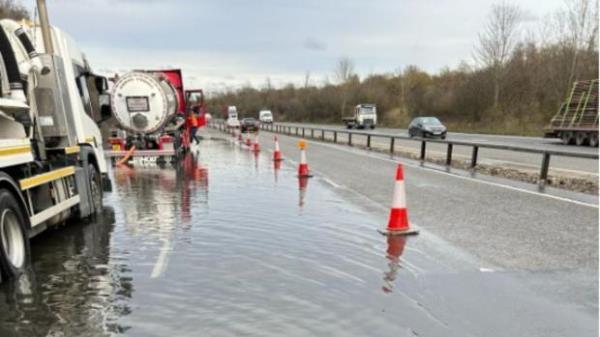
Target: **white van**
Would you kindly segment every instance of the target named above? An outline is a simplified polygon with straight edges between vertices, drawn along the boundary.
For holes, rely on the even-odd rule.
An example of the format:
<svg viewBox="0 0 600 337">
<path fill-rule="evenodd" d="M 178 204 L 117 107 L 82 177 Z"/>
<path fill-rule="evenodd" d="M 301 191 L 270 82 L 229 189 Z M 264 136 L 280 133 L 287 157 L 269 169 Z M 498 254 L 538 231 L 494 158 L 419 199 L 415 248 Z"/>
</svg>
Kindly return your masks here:
<svg viewBox="0 0 600 337">
<path fill-rule="evenodd" d="M 265 123 L 273 123 L 273 116 L 271 111 L 269 110 L 261 110 L 259 113 L 259 118 L 260 122 Z"/>
<path fill-rule="evenodd" d="M 240 127 L 240 123 L 238 119 L 237 109 L 236 106 L 229 106 L 227 111 L 227 115 L 226 126 L 229 128 L 238 128 Z"/>
</svg>

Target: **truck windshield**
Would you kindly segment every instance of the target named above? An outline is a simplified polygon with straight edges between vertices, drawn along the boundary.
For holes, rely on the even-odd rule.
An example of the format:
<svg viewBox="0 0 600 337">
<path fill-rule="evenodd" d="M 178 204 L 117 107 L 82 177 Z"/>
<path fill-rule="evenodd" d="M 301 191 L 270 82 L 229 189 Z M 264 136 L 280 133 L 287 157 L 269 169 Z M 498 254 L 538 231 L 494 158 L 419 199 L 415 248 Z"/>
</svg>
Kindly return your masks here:
<svg viewBox="0 0 600 337">
<path fill-rule="evenodd" d="M 373 107 L 361 107 L 359 110 L 359 114 L 364 115 L 373 114 L 375 110 L 375 108 Z"/>
</svg>

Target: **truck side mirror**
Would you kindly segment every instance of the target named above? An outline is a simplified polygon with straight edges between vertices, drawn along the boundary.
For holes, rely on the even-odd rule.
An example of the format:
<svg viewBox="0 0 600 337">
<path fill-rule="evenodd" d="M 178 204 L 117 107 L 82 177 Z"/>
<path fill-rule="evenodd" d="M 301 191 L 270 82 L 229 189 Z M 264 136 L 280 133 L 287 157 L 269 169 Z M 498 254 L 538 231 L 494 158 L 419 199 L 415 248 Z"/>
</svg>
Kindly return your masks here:
<svg viewBox="0 0 600 337">
<path fill-rule="evenodd" d="M 111 95 L 107 93 L 104 93 L 99 95 L 100 115 L 100 119 L 97 123 L 101 123 L 111 118 L 112 116 L 111 99 Z"/>
<path fill-rule="evenodd" d="M 95 85 L 98 92 L 102 94 L 106 92 L 108 89 L 108 82 L 106 78 L 107 77 L 99 76 L 95 76 L 94 81 L 95 79 Z"/>
</svg>

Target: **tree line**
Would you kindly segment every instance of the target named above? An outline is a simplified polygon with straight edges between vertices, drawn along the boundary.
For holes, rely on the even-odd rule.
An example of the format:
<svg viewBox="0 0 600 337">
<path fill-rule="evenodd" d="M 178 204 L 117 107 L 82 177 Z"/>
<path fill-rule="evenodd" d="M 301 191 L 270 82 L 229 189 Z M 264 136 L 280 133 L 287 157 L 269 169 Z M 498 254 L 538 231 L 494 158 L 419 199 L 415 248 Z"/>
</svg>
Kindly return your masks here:
<svg viewBox="0 0 600 337">
<path fill-rule="evenodd" d="M 246 86 L 236 90 L 214 93 L 207 103 L 210 112 L 222 117 L 223 107 L 235 104 L 240 112 L 255 116 L 260 109 L 266 108 L 273 111 L 277 121 L 289 121 L 339 123 L 343 115 L 350 114 L 354 105 L 361 103 L 377 103 L 380 123 L 394 127 L 405 127 L 413 117 L 426 115 L 437 116 L 453 130 L 525 134 L 540 134 L 567 95 L 574 81 L 598 78 L 598 3 L 593 0 L 566 0 L 563 8 L 549 15 L 534 28 L 524 29 L 525 13 L 516 5 L 504 2 L 493 5 L 474 49 L 474 62 L 465 62 L 453 69 L 447 68 L 433 75 L 413 64 L 393 73 L 373 74 L 361 79 L 355 72 L 353 60 L 345 57 L 339 60 L 334 71 L 335 82 L 317 86 L 310 84 L 308 72 L 304 85 L 289 84 L 282 88 L 273 88 L 269 83 L 261 88 Z"/>
</svg>

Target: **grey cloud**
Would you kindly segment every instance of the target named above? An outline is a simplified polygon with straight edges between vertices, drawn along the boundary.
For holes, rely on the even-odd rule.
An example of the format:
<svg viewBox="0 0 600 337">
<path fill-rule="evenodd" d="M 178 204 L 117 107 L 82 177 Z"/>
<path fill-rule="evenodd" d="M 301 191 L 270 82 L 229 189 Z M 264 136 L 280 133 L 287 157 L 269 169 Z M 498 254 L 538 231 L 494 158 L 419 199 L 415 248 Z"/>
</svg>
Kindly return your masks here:
<svg viewBox="0 0 600 337">
<path fill-rule="evenodd" d="M 309 37 L 307 38 L 306 38 L 303 44 L 304 48 L 315 51 L 323 51 L 327 49 L 327 44 L 321 41 L 320 41 L 313 37 Z"/>
</svg>

